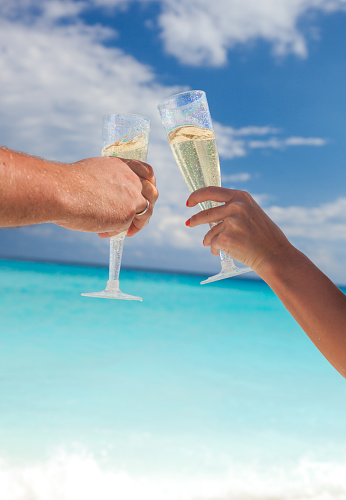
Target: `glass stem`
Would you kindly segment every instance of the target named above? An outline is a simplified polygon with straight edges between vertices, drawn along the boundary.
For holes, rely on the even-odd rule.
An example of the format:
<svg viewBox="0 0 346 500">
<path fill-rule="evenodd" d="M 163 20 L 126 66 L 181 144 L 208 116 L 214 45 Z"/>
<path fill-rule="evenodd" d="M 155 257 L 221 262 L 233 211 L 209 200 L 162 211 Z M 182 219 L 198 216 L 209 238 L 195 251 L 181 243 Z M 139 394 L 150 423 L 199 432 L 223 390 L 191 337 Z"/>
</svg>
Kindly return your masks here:
<svg viewBox="0 0 346 500">
<path fill-rule="evenodd" d="M 222 262 L 232 261 L 233 263 L 233 259 L 227 254 L 221 250 L 220 249 L 219 253 L 221 261 Z"/>
<path fill-rule="evenodd" d="M 236 269 L 238 269 L 233 260 L 229 255 L 220 250 L 219 253 L 221 261 L 221 268 L 223 273 L 228 273 L 233 271 Z"/>
<path fill-rule="evenodd" d="M 109 280 L 115 281 L 114 280 L 118 281 L 119 279 L 120 270 L 122 257 L 124 238 L 125 238 L 126 232 L 124 232 L 110 238 L 110 246 L 109 269 Z"/>
</svg>

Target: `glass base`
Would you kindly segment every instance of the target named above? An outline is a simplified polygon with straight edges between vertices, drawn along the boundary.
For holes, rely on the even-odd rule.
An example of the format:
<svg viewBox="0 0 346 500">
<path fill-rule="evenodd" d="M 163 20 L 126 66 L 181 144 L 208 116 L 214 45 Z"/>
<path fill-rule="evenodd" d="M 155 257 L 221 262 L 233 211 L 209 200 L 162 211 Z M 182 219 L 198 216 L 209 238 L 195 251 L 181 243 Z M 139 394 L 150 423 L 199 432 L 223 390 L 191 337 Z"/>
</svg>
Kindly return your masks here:
<svg viewBox="0 0 346 500">
<path fill-rule="evenodd" d="M 239 268 L 235 266 L 233 262 L 230 263 L 226 261 L 227 262 L 222 262 L 222 267 L 221 272 L 217 274 L 208 278 L 200 283 L 201 284 L 205 284 L 224 279 L 242 274 L 248 272 L 252 271 L 252 269 L 248 267 L 243 267 Z"/>
<path fill-rule="evenodd" d="M 106 289 L 100 292 L 83 293 L 80 295 L 84 296 L 102 298 L 114 299 L 131 300 L 142 301 L 144 300 L 140 297 L 126 294 L 120 291 L 119 284 L 119 280 L 108 280 Z"/>
</svg>

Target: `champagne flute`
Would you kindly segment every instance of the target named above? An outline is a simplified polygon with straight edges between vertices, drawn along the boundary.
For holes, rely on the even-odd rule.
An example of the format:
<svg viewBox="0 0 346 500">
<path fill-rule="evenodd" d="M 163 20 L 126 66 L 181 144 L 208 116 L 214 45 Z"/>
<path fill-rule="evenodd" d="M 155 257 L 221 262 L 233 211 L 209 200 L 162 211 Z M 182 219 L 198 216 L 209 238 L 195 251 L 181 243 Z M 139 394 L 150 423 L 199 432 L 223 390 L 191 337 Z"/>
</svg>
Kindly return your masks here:
<svg viewBox="0 0 346 500">
<path fill-rule="evenodd" d="M 101 156 L 114 156 L 126 159 L 134 159 L 146 162 L 148 148 L 150 125 L 150 121 L 143 116 L 131 114 L 109 114 L 104 116 L 103 121 L 103 145 Z M 122 292 L 119 287 L 119 279 L 124 239 L 127 232 L 123 232 L 110 238 L 109 279 L 105 290 L 99 292 L 81 293 L 84 296 L 104 298 L 143 301 L 141 297 L 126 294 Z"/>
<path fill-rule="evenodd" d="M 191 193 L 202 187 L 213 186 L 221 186 L 221 179 L 219 159 L 214 132 L 205 92 L 197 90 L 193 90 L 174 95 L 162 101 L 158 106 L 162 122 L 175 159 L 186 183 Z M 221 272 L 201 282 L 203 284 L 242 274 L 252 270 L 247 267 L 237 267 L 229 256 L 220 250 L 221 266 Z M 218 206 L 221 204 L 213 201 L 207 201 L 200 204 L 202 210 Z M 209 225 L 212 227 L 215 223 Z"/>
</svg>

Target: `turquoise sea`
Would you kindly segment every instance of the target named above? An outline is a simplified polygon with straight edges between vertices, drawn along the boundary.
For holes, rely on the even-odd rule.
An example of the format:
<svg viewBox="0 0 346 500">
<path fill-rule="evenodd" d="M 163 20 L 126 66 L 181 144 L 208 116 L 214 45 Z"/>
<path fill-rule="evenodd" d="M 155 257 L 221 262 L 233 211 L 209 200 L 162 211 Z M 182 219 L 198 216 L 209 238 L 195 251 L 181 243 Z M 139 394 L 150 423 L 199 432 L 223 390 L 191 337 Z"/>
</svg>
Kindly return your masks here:
<svg viewBox="0 0 346 500">
<path fill-rule="evenodd" d="M 266 284 L 258 280 L 232 279 L 204 286 L 198 285 L 201 277 L 122 270 L 121 287 L 124 292 L 142 296 L 143 303 L 81 297 L 81 292 L 104 289 L 108 269 L 49 264 L 0 261 L 0 500 L 240 500 L 279 499 L 346 500 L 346 382 L 328 363 L 296 324 Z"/>
</svg>

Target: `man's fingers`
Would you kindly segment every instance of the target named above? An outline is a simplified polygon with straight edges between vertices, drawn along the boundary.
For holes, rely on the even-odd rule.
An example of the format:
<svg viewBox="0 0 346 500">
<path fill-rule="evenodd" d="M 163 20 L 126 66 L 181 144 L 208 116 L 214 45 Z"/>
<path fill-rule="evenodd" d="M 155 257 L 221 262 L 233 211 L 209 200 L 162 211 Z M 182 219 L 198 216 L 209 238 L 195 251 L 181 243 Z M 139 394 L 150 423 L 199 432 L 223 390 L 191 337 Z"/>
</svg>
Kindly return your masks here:
<svg viewBox="0 0 346 500">
<path fill-rule="evenodd" d="M 158 198 L 158 192 L 155 186 L 148 180 L 145 180 L 141 182 L 143 186 L 142 188 L 143 204 L 137 213 L 139 213 L 146 209 L 147 206 L 147 202 L 149 202 L 149 206 L 145 213 L 141 215 L 135 216 L 130 227 L 127 232 L 127 236 L 130 237 L 134 235 L 142 229 L 147 225 L 153 213 L 153 208 Z"/>
<path fill-rule="evenodd" d="M 193 207 L 202 202 L 208 200 L 222 203 L 231 201 L 238 192 L 239 191 L 235 190 L 213 186 L 202 188 L 195 191 L 190 195 L 187 201 L 187 207 Z"/>
<path fill-rule="evenodd" d="M 145 213 L 141 215 L 135 216 L 130 227 L 127 232 L 127 236 L 131 237 L 145 227 L 148 223 L 153 213 L 154 204 L 158 198 L 158 192 L 155 186 L 154 186 L 148 181 L 143 181 L 143 185 L 142 194 L 144 203 L 142 212 L 147 206 L 147 202 L 149 202 L 149 205 Z"/>
<path fill-rule="evenodd" d="M 146 207 L 146 201 L 149 201 L 151 205 L 155 204 L 159 196 L 158 191 L 155 186 L 151 182 L 151 181 L 146 180 L 142 180 L 142 195 L 144 199 L 144 200 L 142 208 L 137 211 L 139 212 L 143 211 Z"/>
<path fill-rule="evenodd" d="M 150 182 L 155 186 L 156 186 L 156 180 L 153 169 L 150 165 L 144 162 L 136 160 L 130 159 L 122 159 L 129 167 L 135 173 L 142 179 L 146 180 Z"/>
<path fill-rule="evenodd" d="M 118 234 L 120 233 L 114 232 L 104 232 L 102 233 L 98 233 L 98 236 L 103 239 L 109 238 Z"/>
<path fill-rule="evenodd" d="M 142 187 L 142 192 L 141 203 L 137 205 L 137 212 L 139 214 L 145 210 L 149 201 L 149 206 L 143 215 L 135 215 L 127 231 L 127 236 L 131 237 L 137 233 L 147 225 L 153 212 L 153 208 L 158 198 L 158 192 L 156 186 L 151 180 L 141 177 Z M 137 162 L 134 160 L 123 160 L 131 162 L 131 169 L 138 175 L 137 171 L 143 173 L 142 166 L 151 167 L 143 162 Z M 119 232 L 106 232 L 98 233 L 100 238 L 108 238 L 120 233 Z M 133 164 L 136 164 L 137 172 L 132 168 Z M 146 171 L 150 177 L 147 169 L 144 169 L 144 175 Z M 156 180 L 154 176 L 152 180 Z"/>
<path fill-rule="evenodd" d="M 135 235 L 136 234 L 148 224 L 151 217 L 153 213 L 153 206 L 149 203 L 149 207 L 145 214 L 134 217 L 134 218 L 127 232 L 127 236 L 130 237 Z"/>
</svg>

